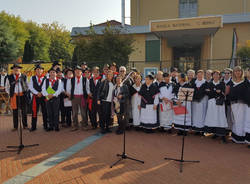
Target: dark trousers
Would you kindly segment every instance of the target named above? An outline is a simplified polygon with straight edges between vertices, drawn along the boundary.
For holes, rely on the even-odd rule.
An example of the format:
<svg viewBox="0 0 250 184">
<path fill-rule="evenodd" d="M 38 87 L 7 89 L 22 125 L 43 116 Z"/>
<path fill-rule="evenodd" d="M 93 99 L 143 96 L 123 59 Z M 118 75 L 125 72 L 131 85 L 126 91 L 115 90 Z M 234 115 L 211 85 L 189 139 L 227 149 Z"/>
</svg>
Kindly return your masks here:
<svg viewBox="0 0 250 184">
<path fill-rule="evenodd" d="M 111 102 L 102 101 L 101 104 L 101 111 L 100 126 L 102 130 L 107 129 L 109 129 L 109 127 L 111 120 Z"/>
<path fill-rule="evenodd" d="M 59 96 L 60 100 L 60 104 L 59 109 L 61 120 L 60 122 L 63 124 L 65 124 L 66 112 L 66 108 L 64 106 L 64 94 L 60 94 Z"/>
<path fill-rule="evenodd" d="M 14 109 L 13 112 L 13 122 L 14 128 L 16 128 L 17 130 L 18 126 L 18 109 L 21 109 L 22 119 L 22 121 L 23 127 L 27 127 L 27 112 L 25 96 L 17 96 L 16 99 L 17 109 Z M 19 102 L 20 99 L 20 104 Z"/>
<path fill-rule="evenodd" d="M 51 99 L 46 102 L 47 111 L 48 119 L 49 128 L 52 129 L 58 129 L 59 127 L 59 113 L 60 99 L 57 97 L 55 97 Z"/>
<path fill-rule="evenodd" d="M 72 111 L 72 107 L 65 107 L 65 110 L 66 114 L 65 112 L 66 118 L 66 122 L 67 126 L 71 126 L 72 122 L 72 117 L 71 119 Z"/>
<path fill-rule="evenodd" d="M 100 116 L 100 105 L 98 105 L 96 100 L 93 100 L 91 112 L 90 110 L 90 119 L 92 127 L 96 128 L 98 126 L 97 119 L 97 112 L 98 114 Z M 99 119 L 101 118 L 99 116 Z"/>
<path fill-rule="evenodd" d="M 33 107 L 32 110 L 32 127 L 30 128 L 35 129 L 36 129 L 37 125 L 37 114 L 39 111 L 39 107 L 41 106 L 42 113 L 43 119 L 43 127 L 46 129 L 48 127 L 47 122 L 47 113 L 46 106 L 45 97 L 40 97 L 40 98 L 36 96 L 35 99 L 33 96 L 32 103 L 33 105 L 33 101 L 36 100 L 36 113 L 34 107 L 32 106 Z"/>
</svg>

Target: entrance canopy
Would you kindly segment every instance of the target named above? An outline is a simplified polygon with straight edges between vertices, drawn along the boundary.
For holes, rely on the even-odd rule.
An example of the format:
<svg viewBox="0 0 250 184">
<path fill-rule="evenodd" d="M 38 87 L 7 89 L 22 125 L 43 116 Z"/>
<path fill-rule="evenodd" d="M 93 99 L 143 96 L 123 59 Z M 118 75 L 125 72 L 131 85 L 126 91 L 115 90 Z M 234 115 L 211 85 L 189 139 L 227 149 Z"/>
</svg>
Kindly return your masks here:
<svg viewBox="0 0 250 184">
<path fill-rule="evenodd" d="M 167 38 L 168 44 L 171 47 L 192 46 L 196 45 L 200 45 L 204 42 L 204 37 L 208 35 L 215 34 L 223 25 L 221 16 L 213 16 L 211 17 L 203 17 L 174 19 L 162 20 L 150 21 L 150 31 L 154 33 L 159 37 L 163 37 Z"/>
</svg>

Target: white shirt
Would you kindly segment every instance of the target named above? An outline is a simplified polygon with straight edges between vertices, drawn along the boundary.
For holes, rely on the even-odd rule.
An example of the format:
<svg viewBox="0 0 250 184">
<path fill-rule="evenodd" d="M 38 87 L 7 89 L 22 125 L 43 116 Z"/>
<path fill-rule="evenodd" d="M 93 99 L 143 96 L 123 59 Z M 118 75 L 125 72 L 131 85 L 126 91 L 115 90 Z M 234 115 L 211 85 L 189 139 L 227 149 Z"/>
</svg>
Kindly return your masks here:
<svg viewBox="0 0 250 184">
<path fill-rule="evenodd" d="M 195 83 L 197 88 L 198 88 L 207 81 L 204 79 L 200 80 L 196 79 Z"/>
<path fill-rule="evenodd" d="M 33 81 L 31 77 L 29 84 L 29 88 L 32 93 L 36 95 L 38 94 L 38 92 L 35 88 L 34 90 Z M 41 79 L 40 77 L 41 83 L 38 82 L 38 76 L 36 76 L 36 78 L 37 82 L 40 86 L 42 82 L 44 78 L 45 77 L 41 77 Z"/>
<path fill-rule="evenodd" d="M 58 83 L 58 87 L 56 91 L 53 95 L 53 96 L 58 97 L 58 95 L 59 95 L 64 91 L 63 87 L 63 83 L 59 78 Z M 48 96 L 48 93 L 46 87 L 46 80 L 45 80 L 42 87 L 42 92 L 43 96 Z M 49 82 L 49 85 L 52 89 L 52 84 L 53 83 Z"/>
<path fill-rule="evenodd" d="M 160 99 L 166 98 L 170 100 L 174 97 L 174 94 L 172 92 L 173 89 L 172 86 L 171 84 L 167 89 L 167 86 L 164 86 L 160 88 L 160 96 L 159 94 Z"/>
<path fill-rule="evenodd" d="M 112 82 L 109 82 L 109 88 L 108 95 L 105 101 L 110 102 L 112 101 L 112 95 L 114 88 L 114 86 Z"/>
<path fill-rule="evenodd" d="M 23 92 L 20 80 L 17 80 L 19 81 L 15 84 L 14 93 L 18 94 L 16 93 L 22 93 Z M 10 84 L 8 78 L 6 80 L 6 86 L 5 90 L 9 95 L 10 91 Z M 13 73 L 14 79 L 16 79 L 16 77 Z M 19 77 L 20 79 L 21 74 L 20 72 Z"/>
<path fill-rule="evenodd" d="M 4 80 L 6 76 L 7 75 L 1 75 L 1 79 L 0 84 L 1 87 L 4 87 Z"/>
<path fill-rule="evenodd" d="M 75 77 L 75 84 L 74 95 L 83 95 L 83 89 L 82 82 L 83 78 L 81 75 L 80 80 L 79 84 L 78 81 L 77 77 Z M 90 94 L 89 81 L 87 78 L 86 83 L 86 88 L 87 94 Z M 68 88 L 67 89 L 68 91 L 67 92 L 71 93 L 71 81 L 68 81 L 67 84 Z"/>
</svg>

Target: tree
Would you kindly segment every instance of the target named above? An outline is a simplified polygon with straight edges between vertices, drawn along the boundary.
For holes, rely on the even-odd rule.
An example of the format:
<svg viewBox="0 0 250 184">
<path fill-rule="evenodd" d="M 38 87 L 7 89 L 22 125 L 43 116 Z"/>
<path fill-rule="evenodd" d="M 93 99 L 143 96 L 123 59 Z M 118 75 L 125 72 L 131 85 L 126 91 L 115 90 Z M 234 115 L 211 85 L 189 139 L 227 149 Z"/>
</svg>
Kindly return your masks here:
<svg viewBox="0 0 250 184">
<path fill-rule="evenodd" d="M 30 45 L 33 47 L 34 51 L 34 60 L 42 60 L 49 61 L 49 53 L 50 39 L 46 33 L 39 25 L 31 21 L 26 23 L 26 29 L 28 30 L 29 34 L 30 35 L 28 40 L 29 40 Z"/>
<path fill-rule="evenodd" d="M 29 40 L 28 39 L 25 43 L 23 58 L 23 62 L 26 63 L 30 63 L 33 59 L 34 61 L 34 50 L 32 45 L 31 45 Z"/>
<path fill-rule="evenodd" d="M 241 47 L 237 52 L 237 56 L 241 59 L 241 63 L 243 67 L 243 68 L 250 67 L 250 47 L 244 46 L 245 47 Z"/>
<path fill-rule="evenodd" d="M 115 27 L 108 26 L 104 29 L 102 35 L 97 35 L 94 30 L 92 25 L 88 32 L 86 37 L 79 36 L 74 40 L 74 44 L 76 45 L 73 56 L 72 60 L 79 63 L 82 61 L 87 61 L 90 66 L 94 65 L 103 66 L 103 64 L 115 62 L 119 65 L 127 65 L 129 60 L 129 56 L 133 51 L 133 47 L 132 45 L 134 41 L 131 35 L 124 35 L 120 33 L 120 30 L 113 28 Z"/>
<path fill-rule="evenodd" d="M 60 25 L 56 22 L 51 23 L 53 24 L 42 24 L 42 29 L 46 32 L 50 39 L 49 54 L 50 59 L 51 61 L 60 60 L 67 61 L 71 60 L 72 55 L 74 47 L 73 46 L 70 41 L 71 41 L 70 32 L 66 30 L 65 26 L 61 25 Z"/>
<path fill-rule="evenodd" d="M 24 47 L 25 43 L 29 36 L 29 32 L 27 31 L 25 27 L 25 23 L 21 18 L 20 16 L 11 15 L 3 11 L 1 12 L 0 13 L 0 19 L 4 20 L 4 21 L 8 22 L 9 26 L 12 28 L 12 32 L 14 39 L 16 42 L 18 49 L 18 54 L 17 52 L 18 57 L 23 55 L 24 49 Z"/>
<path fill-rule="evenodd" d="M 18 47 L 17 42 L 16 44 L 15 39 L 13 34 L 13 30 L 9 24 L 5 21 L 2 19 L 0 19 L 0 62 L 5 63 L 10 62 L 16 59 L 17 59 Z"/>
</svg>

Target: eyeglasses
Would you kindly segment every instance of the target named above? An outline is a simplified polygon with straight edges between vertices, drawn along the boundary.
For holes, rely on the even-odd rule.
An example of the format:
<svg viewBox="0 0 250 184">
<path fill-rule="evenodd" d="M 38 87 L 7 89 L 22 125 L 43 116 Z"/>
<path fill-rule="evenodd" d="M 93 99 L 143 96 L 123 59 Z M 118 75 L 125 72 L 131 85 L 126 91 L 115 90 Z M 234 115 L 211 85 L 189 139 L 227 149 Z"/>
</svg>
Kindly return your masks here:
<svg viewBox="0 0 250 184">
<path fill-rule="evenodd" d="M 229 74 L 231 73 L 225 72 L 225 74 Z"/>
</svg>

